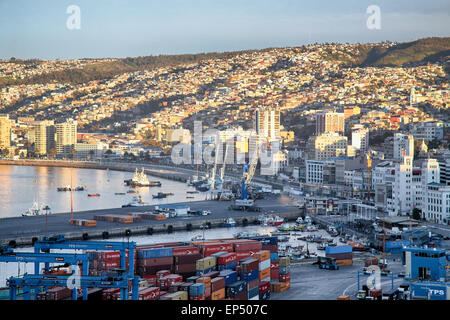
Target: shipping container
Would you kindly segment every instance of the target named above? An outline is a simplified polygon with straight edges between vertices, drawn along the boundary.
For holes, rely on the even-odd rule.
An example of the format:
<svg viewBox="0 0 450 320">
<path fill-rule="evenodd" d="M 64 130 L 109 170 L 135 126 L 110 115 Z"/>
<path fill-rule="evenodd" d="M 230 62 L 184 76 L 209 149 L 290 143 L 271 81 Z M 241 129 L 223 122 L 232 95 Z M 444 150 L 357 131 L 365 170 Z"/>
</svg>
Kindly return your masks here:
<svg viewBox="0 0 450 320">
<path fill-rule="evenodd" d="M 278 253 L 278 245 L 263 245 L 262 248 L 263 250 L 267 250 L 271 252 L 272 253 Z"/>
<path fill-rule="evenodd" d="M 195 253 L 197 254 L 181 255 L 177 255 L 173 257 L 173 260 L 174 264 L 195 264 L 197 260 L 201 259 L 202 257 L 203 256 L 199 253 Z"/>
<path fill-rule="evenodd" d="M 205 295 L 206 291 L 206 287 L 205 287 L 204 283 L 196 283 L 189 286 L 189 296 L 191 297 Z"/>
<path fill-rule="evenodd" d="M 220 264 L 217 266 L 217 270 L 220 271 L 228 269 L 231 270 L 235 270 L 237 266 L 237 263 L 235 262 L 230 262 L 232 263 L 224 264 Z"/>
<path fill-rule="evenodd" d="M 280 274 L 279 277 L 279 282 L 290 282 L 290 273 L 286 273 L 288 274 Z"/>
<path fill-rule="evenodd" d="M 247 281 L 247 291 L 252 290 L 250 289 L 258 288 L 259 290 L 259 283 L 260 283 L 258 279 L 250 281 Z"/>
<path fill-rule="evenodd" d="M 137 266 L 147 267 L 165 265 L 171 265 L 173 262 L 173 257 L 163 257 L 159 258 L 156 258 L 138 259 L 137 264 Z"/>
<path fill-rule="evenodd" d="M 190 282 L 186 282 L 182 284 L 179 287 L 179 291 L 185 291 L 189 292 L 189 287 L 193 285 L 195 283 Z"/>
<path fill-rule="evenodd" d="M 215 267 L 216 263 L 215 258 L 213 257 L 206 257 L 196 261 L 196 269 L 199 270 L 204 270 L 209 269 Z"/>
<path fill-rule="evenodd" d="M 281 267 L 280 265 L 279 269 L 279 273 L 280 275 L 282 274 L 286 274 L 290 272 L 290 268 L 289 266 Z"/>
<path fill-rule="evenodd" d="M 240 263 L 241 271 L 245 273 L 246 273 L 250 272 L 254 270 L 258 270 L 259 265 L 259 261 L 256 259 L 250 259 Z"/>
<path fill-rule="evenodd" d="M 257 287 L 252 289 L 248 291 L 247 292 L 247 298 L 250 299 L 257 296 L 259 297 L 259 292 Z"/>
<path fill-rule="evenodd" d="M 235 282 L 230 284 L 226 286 L 226 296 L 230 298 L 232 298 L 237 296 L 243 292 L 246 292 L 246 282 L 244 281 L 237 281 Z"/>
<path fill-rule="evenodd" d="M 248 300 L 247 297 L 247 292 L 245 291 L 241 293 L 233 298 L 231 299 L 234 300 Z"/>
<path fill-rule="evenodd" d="M 200 276 L 191 276 L 193 277 L 188 277 L 186 280 L 186 282 L 190 282 L 195 283 L 196 281 L 199 277 Z"/>
<path fill-rule="evenodd" d="M 270 283 L 271 282 L 263 281 L 259 283 L 259 292 L 262 293 L 268 291 L 270 291 L 271 285 L 270 287 Z"/>
<path fill-rule="evenodd" d="M 264 246 L 271 245 L 277 245 L 278 243 L 278 238 L 275 236 L 262 236 L 258 237 L 253 237 L 249 239 L 254 240 L 255 240 L 259 242 Z"/>
<path fill-rule="evenodd" d="M 222 288 L 212 292 L 211 295 L 211 300 L 223 300 L 225 297 L 225 288 Z"/>
<path fill-rule="evenodd" d="M 271 267 L 271 263 L 270 259 L 266 259 L 268 260 L 261 261 L 259 264 L 259 270 L 263 270 L 267 269 Z"/>
<path fill-rule="evenodd" d="M 272 269 L 269 268 L 259 271 L 259 280 L 261 280 L 271 276 L 271 270 Z"/>
<path fill-rule="evenodd" d="M 148 249 L 139 249 L 137 255 L 139 259 L 149 259 L 153 258 L 172 257 L 173 255 L 173 249 L 171 248 L 152 248 Z"/>
<path fill-rule="evenodd" d="M 277 268 L 272 268 L 274 269 L 271 268 L 270 274 L 270 278 L 273 279 L 278 279 L 279 277 L 279 269 Z"/>
<path fill-rule="evenodd" d="M 279 259 L 278 254 L 277 252 L 271 252 L 270 254 L 270 258 L 271 262 L 278 262 Z"/>
<path fill-rule="evenodd" d="M 191 255 L 200 254 L 200 249 L 194 246 L 178 246 L 176 247 L 172 247 L 174 257 L 179 256 L 187 256 Z"/>
<path fill-rule="evenodd" d="M 173 266 L 173 272 L 181 274 L 182 273 L 195 273 L 196 271 L 196 267 L 195 263 L 191 264 L 177 264 Z"/>
<path fill-rule="evenodd" d="M 253 271 L 245 273 L 241 272 L 240 275 L 240 279 L 248 282 L 256 280 L 259 280 L 259 271 L 257 270 L 253 270 Z"/>
<path fill-rule="evenodd" d="M 225 278 L 223 277 L 216 277 L 211 280 L 211 289 L 213 292 L 216 291 L 221 290 L 219 289 L 225 288 Z"/>
<path fill-rule="evenodd" d="M 271 261 L 271 266 L 269 266 L 273 269 L 274 268 L 278 269 L 279 267 L 279 261 Z"/>
<path fill-rule="evenodd" d="M 217 271 L 211 271 L 207 273 L 206 273 L 202 276 L 207 277 L 208 277 L 212 279 L 220 275 L 218 274 L 221 272 Z"/>
<path fill-rule="evenodd" d="M 271 295 L 271 291 L 269 290 L 261 293 L 259 293 L 259 300 L 270 300 Z"/>
<path fill-rule="evenodd" d="M 250 251 L 258 251 L 262 249 L 262 245 L 260 242 L 256 241 L 253 241 L 249 240 L 251 241 L 236 243 L 234 243 L 234 250 L 235 252 Z"/>
<path fill-rule="evenodd" d="M 348 253 L 352 253 L 352 246 L 346 245 L 342 246 L 337 246 L 333 247 L 327 246 L 325 249 L 325 253 L 328 254 L 335 254 Z"/>
<path fill-rule="evenodd" d="M 211 284 L 211 279 L 212 278 L 208 277 L 202 276 L 204 277 L 198 277 L 200 278 L 196 279 L 196 283 L 204 283 L 206 287 L 210 286 Z"/>
<path fill-rule="evenodd" d="M 352 266 L 353 264 L 353 260 L 351 259 L 346 259 L 344 260 L 336 260 L 336 263 L 339 267 L 344 266 Z"/>
<path fill-rule="evenodd" d="M 285 267 L 290 265 L 290 258 L 288 257 L 280 257 L 279 260 L 279 266 L 281 267 Z"/>
<path fill-rule="evenodd" d="M 188 300 L 188 293 L 185 291 L 177 291 L 179 292 L 170 293 L 165 296 L 166 299 L 169 300 Z"/>
<path fill-rule="evenodd" d="M 217 263 L 220 265 L 226 265 L 237 261 L 237 257 L 236 253 L 232 252 L 233 253 L 227 253 L 222 255 L 217 258 Z"/>
<path fill-rule="evenodd" d="M 353 253 L 342 253 L 338 254 L 326 254 L 326 257 L 330 257 L 335 259 L 338 260 L 345 260 L 352 259 L 353 257 Z"/>
<path fill-rule="evenodd" d="M 138 298 L 140 300 L 156 300 L 159 298 L 160 294 L 160 288 L 156 287 L 152 287 L 148 288 L 143 288 L 139 289 Z"/>
<path fill-rule="evenodd" d="M 253 257 L 261 262 L 268 260 L 270 261 L 270 251 L 266 250 L 261 250 L 257 252 L 256 252 L 254 256 Z"/>
<path fill-rule="evenodd" d="M 237 281 L 238 274 L 236 271 L 228 270 L 222 270 L 219 275 L 220 277 L 224 277 L 225 281 L 225 285 L 229 285 Z"/>
</svg>

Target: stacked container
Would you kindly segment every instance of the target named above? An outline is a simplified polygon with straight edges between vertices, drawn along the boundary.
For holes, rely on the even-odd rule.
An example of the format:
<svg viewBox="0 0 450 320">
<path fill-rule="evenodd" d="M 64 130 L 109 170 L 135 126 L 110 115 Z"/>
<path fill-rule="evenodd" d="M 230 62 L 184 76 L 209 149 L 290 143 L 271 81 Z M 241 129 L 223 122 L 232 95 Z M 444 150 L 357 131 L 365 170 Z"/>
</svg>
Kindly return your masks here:
<svg viewBox="0 0 450 320">
<path fill-rule="evenodd" d="M 138 296 L 138 300 L 156 300 L 159 298 L 160 294 L 160 288 L 156 287 L 149 287 L 145 288 L 140 288 L 139 291 Z"/>
<path fill-rule="evenodd" d="M 352 252 L 352 246 L 347 245 L 347 246 L 326 247 L 325 251 L 326 257 L 336 258 L 336 263 L 339 267 L 344 266 L 351 266 L 353 257 Z"/>
<path fill-rule="evenodd" d="M 229 253 L 227 253 L 220 255 L 217 259 L 217 270 L 221 271 L 227 269 L 231 270 L 235 270 L 237 265 L 237 254 L 233 252 Z"/>
<path fill-rule="evenodd" d="M 162 290 L 168 291 L 171 285 L 175 283 L 181 283 L 183 279 L 181 275 L 175 274 L 170 274 L 164 276 L 159 279 L 159 285 Z"/>
<path fill-rule="evenodd" d="M 271 270 L 270 272 L 271 262 L 270 255 L 271 255 L 270 251 L 266 250 L 262 250 L 258 252 L 254 255 L 258 258 L 259 262 L 259 280 L 262 281 L 266 281 L 270 282 L 271 276 Z"/>
<path fill-rule="evenodd" d="M 206 257 L 196 261 L 196 273 L 199 277 L 200 276 L 211 271 L 214 271 L 215 269 L 216 261 L 215 257 Z"/>
<path fill-rule="evenodd" d="M 219 277 L 223 277 L 225 280 L 225 284 L 226 286 L 231 284 L 232 283 L 236 282 L 238 277 L 238 273 L 236 271 L 230 270 L 222 270 L 224 271 L 220 271 Z"/>
<path fill-rule="evenodd" d="M 199 277 L 196 281 L 196 283 L 203 283 L 204 285 L 205 290 L 204 291 L 204 298 L 206 299 L 210 299 L 211 295 L 211 279 L 212 278 L 203 276 L 204 277 Z"/>
<path fill-rule="evenodd" d="M 154 274 L 158 271 L 164 269 L 171 270 L 173 262 L 173 248 L 149 248 L 147 249 L 141 249 L 137 251 L 137 273 L 140 275 Z"/>
<path fill-rule="evenodd" d="M 271 287 L 270 282 L 264 281 L 259 283 L 259 300 L 268 300 L 270 299 L 271 291 L 270 292 Z"/>
<path fill-rule="evenodd" d="M 189 299 L 192 300 L 205 300 L 205 295 L 206 291 L 204 283 L 195 283 L 190 286 L 189 287 Z"/>
<path fill-rule="evenodd" d="M 216 277 L 211 280 L 211 300 L 221 300 L 225 298 L 225 279 L 226 278 L 218 276 L 220 277 Z"/>
<path fill-rule="evenodd" d="M 247 300 L 247 289 L 246 291 L 247 286 L 245 281 L 237 281 L 235 282 L 230 284 L 226 286 L 226 297 L 231 299 L 238 300 Z"/>
<path fill-rule="evenodd" d="M 194 253 L 192 254 L 180 254 L 174 255 L 173 260 L 173 267 L 172 269 L 174 273 L 180 274 L 184 277 L 189 277 L 195 274 L 196 272 L 196 262 L 202 257 L 200 253 Z"/>
</svg>

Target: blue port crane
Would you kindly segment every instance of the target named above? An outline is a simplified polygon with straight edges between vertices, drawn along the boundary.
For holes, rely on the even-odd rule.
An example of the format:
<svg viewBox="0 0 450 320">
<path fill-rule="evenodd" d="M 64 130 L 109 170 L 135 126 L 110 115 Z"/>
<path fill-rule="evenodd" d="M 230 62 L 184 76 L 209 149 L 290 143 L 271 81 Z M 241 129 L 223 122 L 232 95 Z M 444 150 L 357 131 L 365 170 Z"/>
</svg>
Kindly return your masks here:
<svg viewBox="0 0 450 320">
<path fill-rule="evenodd" d="M 10 248 L 6 248 L 0 251 L 0 262 L 27 263 L 35 263 L 35 268 L 37 267 L 36 276 L 48 276 L 46 275 L 40 275 L 39 272 L 40 264 L 45 262 L 45 271 L 49 271 L 49 263 L 63 263 L 67 265 L 78 265 L 82 264 L 82 274 L 87 275 L 89 268 L 89 256 L 86 254 L 74 254 L 60 253 L 54 254 L 19 252 L 15 252 Z M 24 298 L 28 301 L 30 298 L 29 286 L 24 286 Z M 15 291 L 11 291 L 10 287 L 10 299 L 16 296 Z M 83 296 L 87 296 L 87 288 L 83 288 Z M 37 294 L 38 290 L 35 290 L 35 294 Z"/>
<path fill-rule="evenodd" d="M 22 286 L 26 288 L 25 293 L 25 299 L 29 298 L 29 287 L 35 287 L 34 291 L 36 296 L 40 286 L 67 286 L 67 281 L 71 279 L 75 280 L 74 275 L 66 276 L 54 276 L 43 274 L 39 274 L 40 268 L 40 263 L 45 263 L 45 270 L 49 270 L 50 263 L 59 262 L 63 262 L 71 264 L 77 264 L 81 260 L 83 264 L 82 274 L 75 279 L 83 290 L 83 299 L 87 299 L 87 288 L 91 287 L 108 288 L 121 288 L 121 300 L 127 300 L 130 281 L 132 285 L 132 299 L 137 301 L 138 295 L 138 289 L 139 277 L 134 276 L 134 258 L 136 242 L 87 241 L 67 241 L 64 236 L 60 235 L 45 237 L 34 243 L 34 253 L 14 253 L 11 248 L 3 248 L 0 251 L 0 257 L 11 262 L 35 262 L 35 274 L 31 275 L 26 275 L 22 278 L 10 278 L 8 282 L 10 286 L 10 297 L 15 299 L 17 286 Z M 87 254 L 55 254 L 50 251 L 54 249 L 120 251 L 120 268 L 111 271 L 110 274 L 104 277 L 96 277 L 88 276 L 88 267 L 89 259 Z M 126 267 L 126 256 L 128 250 L 129 256 L 129 268 Z M 76 299 L 77 293 L 75 287 L 71 296 Z"/>
<path fill-rule="evenodd" d="M 26 275 L 20 278 L 16 278 L 12 277 L 7 280 L 8 285 L 10 289 L 10 300 L 16 300 L 17 287 L 24 287 L 25 299 L 29 298 L 29 288 L 42 286 L 47 287 L 66 287 L 68 283 L 75 281 L 79 281 L 79 285 L 83 288 L 121 288 L 121 300 L 127 300 L 128 296 L 128 291 L 130 280 L 126 275 L 124 276 L 119 273 L 112 276 L 106 276 L 102 277 L 94 276 L 80 276 L 78 280 L 71 278 L 73 276 L 56 275 L 58 276 L 40 275 Z M 132 278 L 132 300 L 138 300 L 138 287 L 139 277 Z M 77 300 L 77 291 L 75 287 L 72 292 L 72 300 Z M 83 293 L 83 300 L 87 300 L 87 295 Z"/>
</svg>

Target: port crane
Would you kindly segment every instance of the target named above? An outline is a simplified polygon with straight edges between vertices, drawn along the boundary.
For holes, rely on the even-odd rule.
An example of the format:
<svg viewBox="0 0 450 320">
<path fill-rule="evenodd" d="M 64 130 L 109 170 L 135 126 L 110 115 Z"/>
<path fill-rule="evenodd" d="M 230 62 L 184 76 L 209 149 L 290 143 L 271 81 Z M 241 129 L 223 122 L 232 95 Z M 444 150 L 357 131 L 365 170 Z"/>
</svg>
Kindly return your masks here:
<svg viewBox="0 0 450 320">
<path fill-rule="evenodd" d="M 236 199 L 234 205 L 231 206 L 230 209 L 237 210 L 247 210 L 260 211 L 261 209 L 255 205 L 254 200 L 249 198 L 248 192 L 248 188 L 254 175 L 258 161 L 259 157 L 258 156 L 258 150 L 257 145 L 252 155 L 249 160 L 250 164 L 245 164 L 241 181 L 241 195 L 240 199 Z"/>
<path fill-rule="evenodd" d="M 83 299 L 87 299 L 87 288 L 93 287 L 104 288 L 120 288 L 122 300 L 128 300 L 130 282 L 132 286 L 132 299 L 137 301 L 138 295 L 138 289 L 139 277 L 134 276 L 134 255 L 136 246 L 136 242 L 86 241 L 66 241 L 64 236 L 60 235 L 45 237 L 34 243 L 34 253 L 15 253 L 9 248 L 3 248 L 0 252 L 0 261 L 11 262 L 35 262 L 35 274 L 31 275 L 26 275 L 21 278 L 12 278 L 8 279 L 8 285 L 10 288 L 10 299 L 14 300 L 16 297 L 17 287 L 24 287 L 25 299 L 30 299 L 29 288 L 35 287 L 34 293 L 37 295 L 39 287 L 60 286 L 66 287 L 71 281 L 76 281 L 83 292 Z M 104 276 L 88 276 L 88 266 L 89 260 L 87 254 L 55 254 L 50 251 L 54 249 L 87 250 L 97 250 L 120 251 L 120 268 L 112 270 Z M 82 263 L 82 272 L 80 276 L 74 277 L 74 275 L 57 275 L 39 274 L 40 263 L 45 263 L 45 270 L 49 270 L 50 263 L 59 262 L 63 262 L 73 265 L 78 264 L 81 259 Z M 72 299 L 77 299 L 77 288 L 73 287 Z M 126 261 L 127 253 L 129 258 L 129 266 L 127 270 L 126 266 Z"/>
</svg>

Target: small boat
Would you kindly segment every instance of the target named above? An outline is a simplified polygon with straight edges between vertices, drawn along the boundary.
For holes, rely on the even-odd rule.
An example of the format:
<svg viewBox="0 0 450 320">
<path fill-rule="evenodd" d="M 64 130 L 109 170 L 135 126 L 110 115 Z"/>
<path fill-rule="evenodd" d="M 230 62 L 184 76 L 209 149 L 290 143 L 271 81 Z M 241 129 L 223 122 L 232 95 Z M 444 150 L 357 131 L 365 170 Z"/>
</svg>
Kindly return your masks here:
<svg viewBox="0 0 450 320">
<path fill-rule="evenodd" d="M 193 194 L 197 194 L 200 192 L 198 191 L 186 191 L 186 193 Z"/>
<path fill-rule="evenodd" d="M 190 196 L 186 196 L 187 199 L 194 199 L 195 197 Z"/>
<path fill-rule="evenodd" d="M 101 195 L 97 193 L 94 194 L 88 194 L 89 197 L 98 197 Z"/>
<path fill-rule="evenodd" d="M 119 192 L 115 193 L 115 195 L 124 195 L 127 193 L 122 193 Z"/>
<path fill-rule="evenodd" d="M 288 223 L 284 223 L 277 227 L 279 228 L 276 228 L 280 231 L 294 231 L 294 226 Z"/>
<path fill-rule="evenodd" d="M 160 181 L 150 181 L 144 171 L 143 167 L 140 173 L 137 168 L 134 175 L 133 178 L 128 180 L 124 180 L 125 184 L 134 187 L 142 187 L 157 186 L 161 186 L 161 185 Z"/>
<path fill-rule="evenodd" d="M 327 246 L 325 243 L 321 243 L 317 246 L 317 250 L 325 250 Z"/>
<path fill-rule="evenodd" d="M 155 198 L 158 199 L 162 199 L 167 197 L 168 196 L 164 193 L 159 192 L 157 195 L 153 195 L 154 200 Z"/>
<path fill-rule="evenodd" d="M 64 191 L 83 191 L 87 190 L 87 187 L 85 186 L 79 186 L 72 188 L 71 186 L 68 186 L 64 187 L 57 187 L 57 191 L 61 192 Z"/>
<path fill-rule="evenodd" d="M 23 217 L 28 216 L 37 216 L 51 214 L 50 207 L 47 205 L 39 207 L 39 204 L 36 202 L 34 202 L 33 206 L 23 213 L 22 214 Z"/>
<path fill-rule="evenodd" d="M 224 219 L 224 222 L 222 223 L 222 227 L 233 227 L 237 226 L 237 225 L 236 221 L 232 218 L 231 217 L 229 218 Z"/>
<path fill-rule="evenodd" d="M 192 236 L 191 241 L 202 241 L 206 239 L 202 236 L 204 235 L 197 235 L 193 237 Z"/>
<path fill-rule="evenodd" d="M 121 206 L 124 207 L 139 207 L 149 205 L 148 203 L 144 202 L 143 201 L 140 195 L 137 196 L 135 195 L 130 203 Z"/>
</svg>

